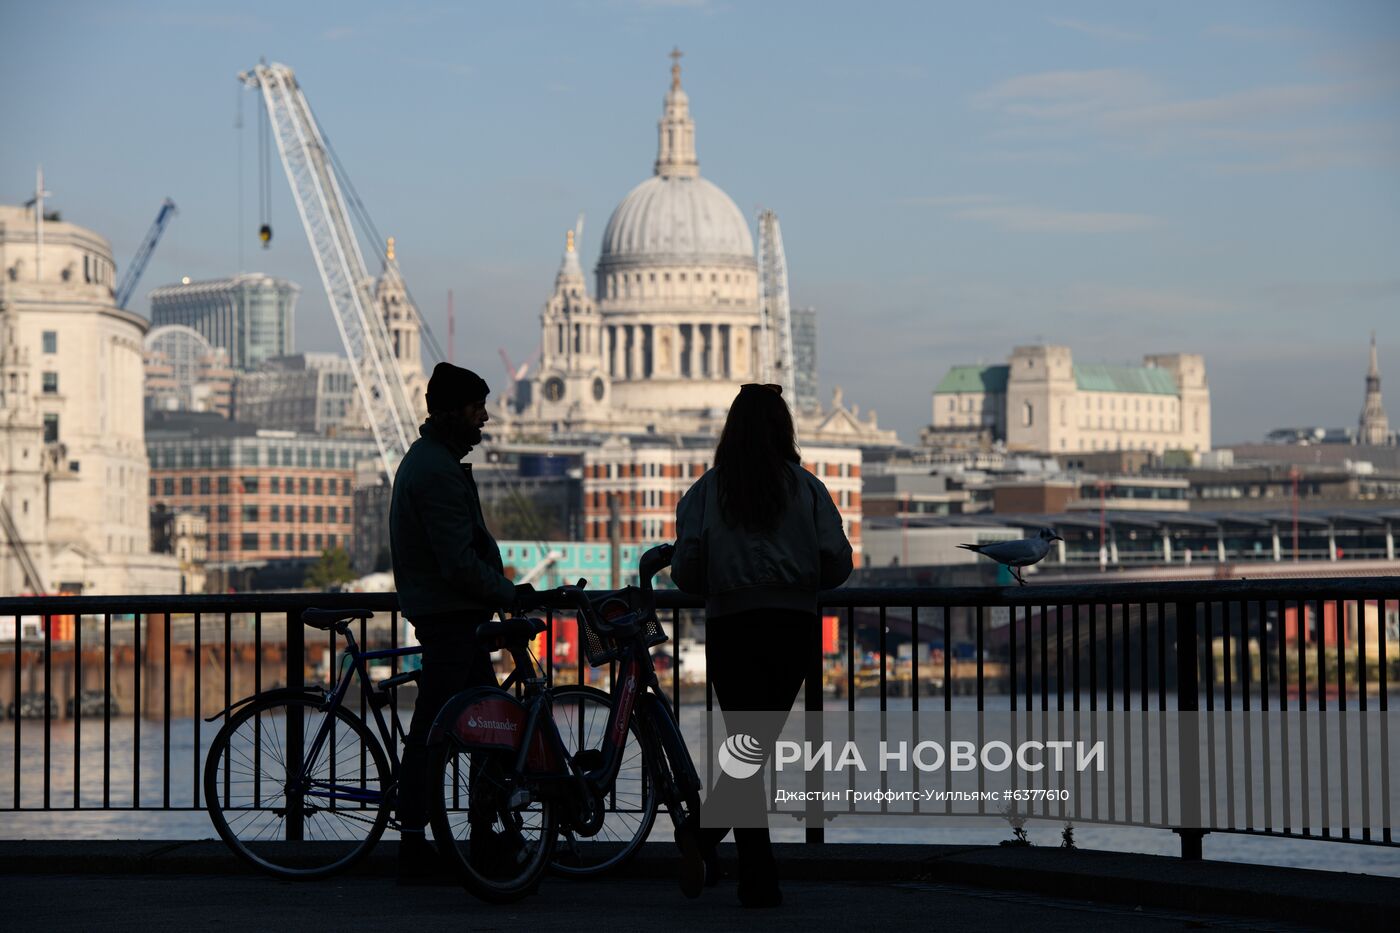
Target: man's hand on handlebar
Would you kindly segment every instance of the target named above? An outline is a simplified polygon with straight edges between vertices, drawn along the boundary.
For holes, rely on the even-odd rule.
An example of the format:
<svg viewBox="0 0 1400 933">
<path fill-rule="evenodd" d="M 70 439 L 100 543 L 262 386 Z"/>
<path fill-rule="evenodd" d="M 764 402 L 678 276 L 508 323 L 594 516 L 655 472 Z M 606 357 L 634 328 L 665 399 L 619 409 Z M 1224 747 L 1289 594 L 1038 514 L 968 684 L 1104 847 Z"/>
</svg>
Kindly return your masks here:
<svg viewBox="0 0 1400 933">
<path fill-rule="evenodd" d="M 531 583 L 515 585 L 514 603 L 513 608 L 516 612 L 527 612 L 540 606 L 540 597 Z"/>
</svg>

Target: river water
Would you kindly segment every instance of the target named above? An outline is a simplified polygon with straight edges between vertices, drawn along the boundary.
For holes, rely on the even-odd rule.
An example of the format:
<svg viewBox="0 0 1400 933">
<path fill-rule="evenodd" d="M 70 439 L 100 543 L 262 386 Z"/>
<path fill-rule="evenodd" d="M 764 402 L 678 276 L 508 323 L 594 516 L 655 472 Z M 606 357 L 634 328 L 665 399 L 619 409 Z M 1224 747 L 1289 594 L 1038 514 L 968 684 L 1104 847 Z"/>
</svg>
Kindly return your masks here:
<svg viewBox="0 0 1400 933">
<path fill-rule="evenodd" d="M 54 720 L 50 728 L 46 764 L 43 720 L 23 720 L 18 772 L 18 813 L 16 807 L 14 722 L 0 723 L 0 809 L 0 839 L 215 839 L 198 787 L 204 756 L 219 724 L 199 722 L 186 718 L 170 720 L 168 743 L 163 721 L 114 717 L 107 742 L 101 719 L 83 719 L 76 749 L 74 720 Z M 1400 877 L 1400 849 L 1329 842 L 1214 833 L 1205 838 L 1205 855 L 1212 859 Z M 931 844 L 995 844 L 1011 837 L 1009 825 L 997 814 L 976 825 L 944 826 L 840 816 L 826 825 L 826 839 L 831 842 Z M 1167 829 L 1076 825 L 1072 833 L 1078 847 L 1168 855 L 1180 854 L 1179 839 Z M 687 705 L 681 711 L 682 726 L 694 752 L 704 747 L 707 717 L 703 706 Z M 1063 825 L 1050 818 L 1027 823 L 1030 842 L 1043 846 L 1059 846 Z M 804 828 L 795 821 L 784 827 L 780 817 L 772 833 L 776 841 L 802 841 Z M 975 710 L 975 697 L 954 697 L 954 709 Z M 875 701 L 859 700 L 858 709 L 878 709 Z M 104 748 L 110 749 L 110 764 L 104 771 Z M 844 701 L 835 701 L 830 709 L 845 710 Z M 44 773 L 49 775 L 46 811 Z M 658 830 L 660 840 L 670 835 Z"/>
</svg>

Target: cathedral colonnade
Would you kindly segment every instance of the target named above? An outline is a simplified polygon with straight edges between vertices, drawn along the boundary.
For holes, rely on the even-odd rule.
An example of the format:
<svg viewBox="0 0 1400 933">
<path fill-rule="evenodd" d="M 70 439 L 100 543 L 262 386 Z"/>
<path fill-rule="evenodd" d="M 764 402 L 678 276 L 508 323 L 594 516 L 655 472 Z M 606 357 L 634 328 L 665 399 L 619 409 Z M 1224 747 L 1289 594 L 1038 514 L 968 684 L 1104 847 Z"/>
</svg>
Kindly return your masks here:
<svg viewBox="0 0 1400 933">
<path fill-rule="evenodd" d="M 608 324 L 603 326 L 602 368 L 612 380 L 621 381 L 661 378 L 706 380 L 747 378 L 758 371 L 757 351 L 761 341 L 758 326 L 741 323 L 711 322 L 637 323 Z"/>
</svg>

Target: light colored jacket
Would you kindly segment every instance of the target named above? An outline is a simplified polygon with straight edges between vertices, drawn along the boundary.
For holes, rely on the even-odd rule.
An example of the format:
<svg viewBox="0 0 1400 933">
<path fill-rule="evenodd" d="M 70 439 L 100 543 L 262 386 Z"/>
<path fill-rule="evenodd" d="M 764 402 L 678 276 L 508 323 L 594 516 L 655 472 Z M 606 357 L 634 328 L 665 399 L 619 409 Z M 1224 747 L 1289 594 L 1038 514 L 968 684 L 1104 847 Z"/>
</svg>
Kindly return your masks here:
<svg viewBox="0 0 1400 933">
<path fill-rule="evenodd" d="M 677 506 L 676 547 L 672 562 L 672 579 L 681 590 L 706 597 L 706 616 L 713 618 L 756 609 L 789 609 L 816 613 L 818 592 L 843 584 L 852 571 L 852 548 L 844 532 L 841 517 L 824 484 L 797 463 L 789 463 L 796 482 L 777 526 L 771 532 L 757 532 L 727 523 L 720 513 L 716 470 L 707 471 L 687 492 Z"/>
</svg>

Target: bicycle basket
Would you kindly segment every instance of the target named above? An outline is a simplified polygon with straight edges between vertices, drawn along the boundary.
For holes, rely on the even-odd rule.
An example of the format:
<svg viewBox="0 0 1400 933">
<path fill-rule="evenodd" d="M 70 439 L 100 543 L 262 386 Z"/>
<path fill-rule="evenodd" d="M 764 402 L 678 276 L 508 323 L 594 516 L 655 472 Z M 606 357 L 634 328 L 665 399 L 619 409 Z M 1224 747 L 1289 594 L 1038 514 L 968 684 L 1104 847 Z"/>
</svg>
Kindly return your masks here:
<svg viewBox="0 0 1400 933">
<path fill-rule="evenodd" d="M 637 587 L 628 587 L 623 590 L 609 594 L 592 607 L 590 617 L 596 614 L 606 620 L 625 621 L 628 615 L 640 615 L 645 613 L 645 598 Z M 622 657 L 627 649 L 627 643 L 599 632 L 589 620 L 581 620 L 585 653 L 591 667 L 599 667 Z M 648 648 L 669 640 L 653 611 L 647 616 L 643 628 L 643 637 Z"/>
</svg>

